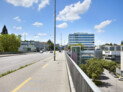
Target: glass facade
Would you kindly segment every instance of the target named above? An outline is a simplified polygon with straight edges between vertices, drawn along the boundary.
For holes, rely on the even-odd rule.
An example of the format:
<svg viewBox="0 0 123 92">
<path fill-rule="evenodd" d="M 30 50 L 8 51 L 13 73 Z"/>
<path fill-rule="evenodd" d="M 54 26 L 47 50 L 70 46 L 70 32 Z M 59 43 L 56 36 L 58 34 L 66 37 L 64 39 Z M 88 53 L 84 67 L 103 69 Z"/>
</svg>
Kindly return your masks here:
<svg viewBox="0 0 123 92">
<path fill-rule="evenodd" d="M 69 38 L 68 39 L 69 45 L 73 44 L 77 44 L 80 43 L 84 45 L 84 49 L 81 53 L 81 58 L 82 62 L 80 63 L 85 63 L 87 59 L 88 60 L 92 58 L 94 58 L 95 43 L 94 37 L 95 39 L 94 34 L 80 33 L 75 33 L 73 34 L 69 34 Z"/>
<path fill-rule="evenodd" d="M 73 34 L 69 34 L 69 45 L 73 44 L 82 43 L 85 47 L 88 46 L 86 47 L 90 46 L 94 47 L 94 34 L 89 34 L 79 33 L 75 33 Z"/>
</svg>

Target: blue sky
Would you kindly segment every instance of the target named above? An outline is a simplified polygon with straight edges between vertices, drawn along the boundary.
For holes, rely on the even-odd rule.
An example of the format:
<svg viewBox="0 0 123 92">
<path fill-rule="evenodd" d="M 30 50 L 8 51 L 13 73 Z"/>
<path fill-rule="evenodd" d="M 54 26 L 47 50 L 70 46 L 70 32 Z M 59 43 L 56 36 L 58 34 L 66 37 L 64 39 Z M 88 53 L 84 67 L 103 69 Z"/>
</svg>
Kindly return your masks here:
<svg viewBox="0 0 123 92">
<path fill-rule="evenodd" d="M 62 44 L 67 43 L 68 41 L 68 34 L 78 32 L 94 33 L 95 35 L 95 43 L 97 44 L 110 43 L 108 42 L 116 43 L 120 44 L 121 40 L 123 40 L 123 12 L 123 0 L 56 0 L 57 2 L 57 43 L 61 43 L 61 32 L 62 34 Z M 52 39 L 53 42 L 54 22 L 54 17 L 53 12 L 54 14 L 54 10 L 53 4 L 54 6 L 54 0 L 0 0 L 0 29 L 1 31 L 5 23 L 5 26 L 6 24 L 9 33 L 13 33 L 22 35 L 22 40 L 24 39 L 24 35 L 26 35 L 26 39 L 29 40 L 43 41 L 47 41 L 48 39 Z"/>
</svg>

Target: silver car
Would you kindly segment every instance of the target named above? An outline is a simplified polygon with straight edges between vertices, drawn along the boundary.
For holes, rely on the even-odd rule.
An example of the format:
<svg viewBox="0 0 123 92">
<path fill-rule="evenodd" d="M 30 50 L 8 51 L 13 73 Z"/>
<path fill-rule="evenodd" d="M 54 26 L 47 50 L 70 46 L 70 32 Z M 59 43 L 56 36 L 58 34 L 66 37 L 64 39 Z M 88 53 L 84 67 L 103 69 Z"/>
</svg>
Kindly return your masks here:
<svg viewBox="0 0 123 92">
<path fill-rule="evenodd" d="M 119 77 L 119 81 L 123 81 L 123 77 Z"/>
</svg>

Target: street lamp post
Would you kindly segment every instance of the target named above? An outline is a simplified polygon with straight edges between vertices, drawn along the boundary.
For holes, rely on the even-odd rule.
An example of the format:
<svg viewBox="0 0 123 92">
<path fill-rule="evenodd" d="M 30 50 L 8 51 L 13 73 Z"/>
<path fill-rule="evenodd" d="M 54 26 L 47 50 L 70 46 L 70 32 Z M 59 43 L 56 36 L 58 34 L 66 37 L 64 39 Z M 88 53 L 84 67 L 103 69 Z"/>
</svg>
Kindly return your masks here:
<svg viewBox="0 0 123 92">
<path fill-rule="evenodd" d="M 54 0 L 54 62 L 56 59 L 56 54 L 55 49 L 56 45 L 55 47 L 56 43 L 56 0 Z"/>
</svg>

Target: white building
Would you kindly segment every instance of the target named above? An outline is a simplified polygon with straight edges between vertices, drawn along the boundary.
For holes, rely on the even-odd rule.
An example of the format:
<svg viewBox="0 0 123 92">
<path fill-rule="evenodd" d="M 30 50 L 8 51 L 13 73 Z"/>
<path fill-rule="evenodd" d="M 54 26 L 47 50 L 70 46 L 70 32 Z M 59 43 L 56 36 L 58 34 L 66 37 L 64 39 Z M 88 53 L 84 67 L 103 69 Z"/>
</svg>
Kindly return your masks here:
<svg viewBox="0 0 123 92">
<path fill-rule="evenodd" d="M 109 60 L 116 61 L 120 61 L 121 51 L 123 51 L 123 46 L 121 45 L 117 45 L 119 46 L 101 46 L 102 51 L 103 50 L 102 54 L 103 54 L 104 59 Z"/>
<path fill-rule="evenodd" d="M 20 52 L 36 52 L 34 51 L 38 52 L 43 49 L 44 50 L 46 50 L 48 48 L 48 44 L 47 46 L 46 42 L 42 42 L 34 41 L 23 41 L 22 40 L 21 45 L 19 49 Z"/>
</svg>

